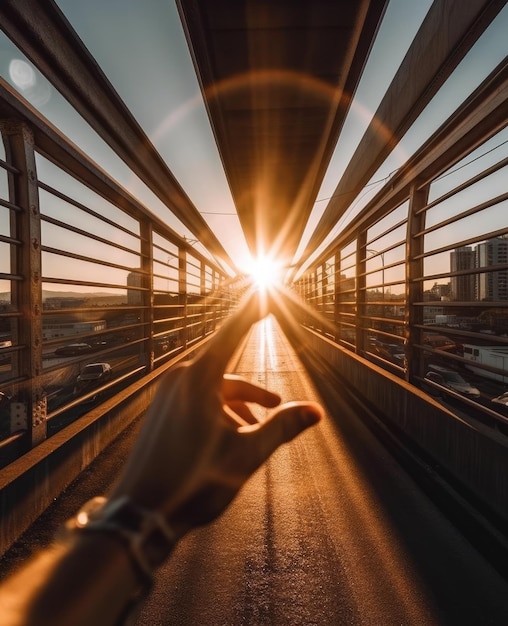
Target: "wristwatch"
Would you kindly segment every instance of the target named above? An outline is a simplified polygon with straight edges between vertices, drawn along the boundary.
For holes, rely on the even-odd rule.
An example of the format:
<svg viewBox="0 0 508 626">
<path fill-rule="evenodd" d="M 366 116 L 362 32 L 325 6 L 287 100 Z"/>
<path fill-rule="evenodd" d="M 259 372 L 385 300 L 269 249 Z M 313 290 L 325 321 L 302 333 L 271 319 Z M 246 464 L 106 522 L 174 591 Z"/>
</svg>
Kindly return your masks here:
<svg viewBox="0 0 508 626">
<path fill-rule="evenodd" d="M 162 514 L 158 512 L 140 507 L 127 497 L 109 500 L 104 497 L 94 497 L 85 504 L 72 519 L 65 523 L 66 533 L 73 535 L 77 533 L 92 533 L 96 532 L 109 533 L 117 537 L 124 543 L 137 570 L 141 575 L 145 584 L 150 584 L 155 571 L 168 557 L 176 542 L 176 535 Z"/>
</svg>

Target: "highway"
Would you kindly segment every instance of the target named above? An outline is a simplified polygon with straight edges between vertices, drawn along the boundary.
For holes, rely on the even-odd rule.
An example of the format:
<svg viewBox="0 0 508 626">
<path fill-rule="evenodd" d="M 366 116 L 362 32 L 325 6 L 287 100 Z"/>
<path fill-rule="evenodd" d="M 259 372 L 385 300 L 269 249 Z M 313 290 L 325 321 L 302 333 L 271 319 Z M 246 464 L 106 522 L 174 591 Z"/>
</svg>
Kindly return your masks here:
<svg viewBox="0 0 508 626">
<path fill-rule="evenodd" d="M 276 452 L 269 462 L 257 472 L 224 515 L 211 525 L 194 531 L 178 545 L 172 557 L 158 572 L 154 587 L 137 621 L 138 626 L 441 626 L 502 626 L 508 624 L 508 583 L 465 539 L 367 429 L 344 408 L 342 414 L 327 415 L 323 422 Z M 282 394 L 283 400 L 320 398 L 300 362 L 272 318 L 256 326 L 231 362 L 231 369 Z M 55 527 L 87 498 L 107 490 L 110 479 L 121 466 L 139 423 L 109 448 L 55 504 L 0 563 L 0 574 L 50 538 Z"/>
</svg>

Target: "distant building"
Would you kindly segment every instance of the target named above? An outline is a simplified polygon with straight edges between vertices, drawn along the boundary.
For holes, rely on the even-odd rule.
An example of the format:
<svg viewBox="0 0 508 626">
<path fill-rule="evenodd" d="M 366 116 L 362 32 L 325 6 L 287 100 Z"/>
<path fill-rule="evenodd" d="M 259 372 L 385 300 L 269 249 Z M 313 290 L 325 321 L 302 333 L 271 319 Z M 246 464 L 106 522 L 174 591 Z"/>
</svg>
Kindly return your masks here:
<svg viewBox="0 0 508 626">
<path fill-rule="evenodd" d="M 435 320 L 437 325 L 459 326 L 458 325 L 458 320 L 457 315 L 453 314 L 443 314 L 445 313 L 436 315 L 436 319 Z"/>
<path fill-rule="evenodd" d="M 43 333 L 43 339 L 46 340 L 62 337 L 68 337 L 76 335 L 91 334 L 105 330 L 107 326 L 105 320 L 99 320 L 83 322 L 69 321 L 62 320 L 61 318 L 43 318 L 43 325 L 42 329 Z"/>
<path fill-rule="evenodd" d="M 127 301 L 128 305 L 137 306 L 142 306 L 142 291 L 136 288 L 142 288 L 142 281 L 143 275 L 138 271 L 133 271 L 128 274 L 127 279 Z"/>
<path fill-rule="evenodd" d="M 44 298 L 43 305 L 45 310 L 52 309 L 74 308 L 78 308 L 84 306 L 86 301 L 84 297 L 64 296 L 53 296 Z"/>
<path fill-rule="evenodd" d="M 485 272 L 478 274 L 477 283 L 477 296 L 480 301 L 495 301 L 508 300 L 508 269 L 501 269 L 499 270 Z M 476 260 L 478 268 L 484 268 L 497 265 L 506 265 L 508 262 L 508 237 L 504 236 L 488 240 L 479 244 L 476 248 Z"/>
<path fill-rule="evenodd" d="M 356 285 L 356 281 L 355 277 L 348 277 L 344 274 L 341 274 L 340 276 L 338 285 L 339 291 L 350 291 L 354 290 Z"/>
<path fill-rule="evenodd" d="M 437 316 L 444 314 L 444 309 L 440 306 L 424 306 L 423 311 L 423 325 L 429 325 L 436 324 L 436 320 Z"/>
<path fill-rule="evenodd" d="M 476 276 L 473 272 L 465 275 L 451 276 L 450 280 L 451 294 L 451 299 L 456 301 L 467 302 L 476 300 Z M 463 246 L 452 251 L 450 255 L 450 264 L 452 273 L 464 270 L 471 270 L 475 268 L 476 262 L 476 252 L 471 246 Z"/>
<path fill-rule="evenodd" d="M 440 284 L 436 282 L 433 286 L 429 291 L 432 300 L 449 300 L 451 293 L 451 287 L 450 283 L 444 283 Z"/>
</svg>

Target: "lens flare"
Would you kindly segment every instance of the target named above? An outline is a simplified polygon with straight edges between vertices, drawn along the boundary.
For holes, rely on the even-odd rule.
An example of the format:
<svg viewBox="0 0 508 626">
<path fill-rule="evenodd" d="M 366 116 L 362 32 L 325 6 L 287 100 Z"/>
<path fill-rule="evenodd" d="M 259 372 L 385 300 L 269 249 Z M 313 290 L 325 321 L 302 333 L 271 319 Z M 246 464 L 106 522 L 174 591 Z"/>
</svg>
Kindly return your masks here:
<svg viewBox="0 0 508 626">
<path fill-rule="evenodd" d="M 281 283 L 282 277 L 282 267 L 280 263 L 268 256 L 261 255 L 256 258 L 251 260 L 247 268 L 247 273 L 252 281 L 254 287 L 260 290 L 266 290 L 276 286 Z"/>
</svg>

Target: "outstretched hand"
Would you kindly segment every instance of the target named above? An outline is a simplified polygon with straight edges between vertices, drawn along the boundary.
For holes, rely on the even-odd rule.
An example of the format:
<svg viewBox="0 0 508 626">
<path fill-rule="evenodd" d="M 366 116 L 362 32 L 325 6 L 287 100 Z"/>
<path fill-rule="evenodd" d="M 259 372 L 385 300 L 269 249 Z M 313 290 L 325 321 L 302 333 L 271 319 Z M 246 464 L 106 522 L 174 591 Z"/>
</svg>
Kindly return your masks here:
<svg viewBox="0 0 508 626">
<path fill-rule="evenodd" d="M 308 427 L 318 422 L 322 414 L 320 405 L 310 402 L 292 402 L 281 405 L 278 395 L 237 377 L 224 374 L 226 366 L 238 345 L 251 326 L 263 316 L 257 296 L 251 296 L 219 331 L 194 361 L 171 369 L 164 377 L 148 411 L 143 428 L 127 465 L 111 497 L 129 496 L 141 506 L 159 511 L 165 515 L 179 537 L 195 526 L 211 521 L 225 509 L 245 482 L 279 445 L 291 440 Z M 274 409 L 265 421 L 259 423 L 249 407 L 249 402 Z"/>
<path fill-rule="evenodd" d="M 240 308 L 209 342 L 205 350 L 192 362 L 170 369 L 165 375 L 148 410 L 140 435 L 112 493 L 111 499 L 127 497 L 134 505 L 164 515 L 177 539 L 196 526 L 212 520 L 225 509 L 251 474 L 263 463 L 278 446 L 291 440 L 306 428 L 319 421 L 323 411 L 317 403 L 295 402 L 281 405 L 278 395 L 234 376 L 225 375 L 227 364 L 249 328 L 262 317 L 257 298 L 253 296 Z M 87 624 L 118 624 L 140 590 L 139 568 L 132 567 L 133 549 L 125 550 L 124 541 L 112 540 L 109 532 L 73 534 L 71 542 L 63 541 L 38 555 L 0 586 L 0 603 L 3 623 L 7 626 Z M 249 407 L 251 402 L 273 410 L 266 419 L 259 423 Z"/>
</svg>

